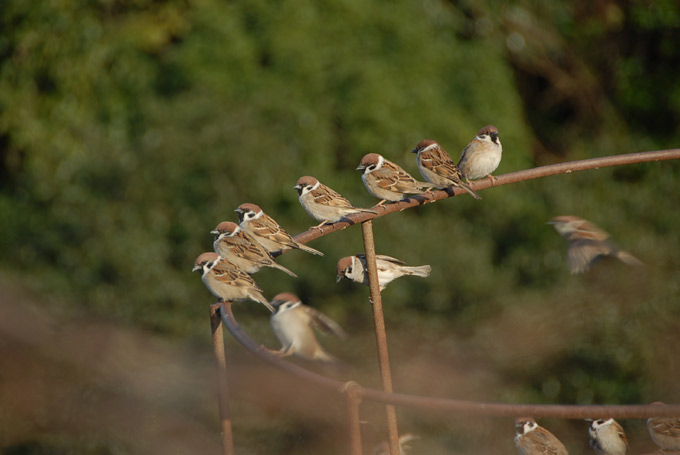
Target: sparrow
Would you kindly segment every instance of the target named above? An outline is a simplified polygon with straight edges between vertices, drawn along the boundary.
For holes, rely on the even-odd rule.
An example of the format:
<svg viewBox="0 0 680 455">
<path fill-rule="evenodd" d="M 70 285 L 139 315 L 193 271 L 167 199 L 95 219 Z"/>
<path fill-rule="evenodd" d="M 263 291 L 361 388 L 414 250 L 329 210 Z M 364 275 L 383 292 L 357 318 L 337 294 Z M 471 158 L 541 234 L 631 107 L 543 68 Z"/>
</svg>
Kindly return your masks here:
<svg viewBox="0 0 680 455">
<path fill-rule="evenodd" d="M 553 225 L 557 232 L 568 241 L 567 261 L 571 274 L 585 273 L 597 260 L 604 256 L 614 256 L 630 266 L 639 266 L 644 264 L 631 254 L 618 248 L 609 238 L 609 234 L 591 222 L 575 216 L 559 216 L 552 219 L 547 223 Z"/>
<path fill-rule="evenodd" d="M 255 273 L 265 266 L 279 269 L 296 278 L 297 275 L 285 267 L 275 262 L 270 253 L 254 238 L 233 222 L 225 222 L 220 223 L 211 233 L 216 236 L 213 244 L 215 252 L 233 263 L 242 270 L 248 273 Z"/>
<path fill-rule="evenodd" d="M 479 130 L 476 136 L 463 150 L 459 161 L 458 166 L 466 181 L 489 177 L 494 183 L 495 179 L 491 174 L 496 170 L 500 163 L 502 156 L 502 146 L 498 134 L 498 129 L 492 125 L 487 125 Z"/>
<path fill-rule="evenodd" d="M 612 418 L 607 419 L 598 419 L 592 421 L 588 430 L 590 437 L 590 445 L 598 455 L 625 455 L 628 449 L 628 442 L 623 429 L 619 423 Z"/>
<path fill-rule="evenodd" d="M 399 201 L 407 197 L 411 194 L 418 194 L 427 191 L 434 186 L 424 182 L 419 182 L 398 165 L 375 153 L 369 153 L 364 156 L 356 170 L 362 170 L 362 180 L 369 193 L 382 200 L 377 205 L 379 206 L 388 201 L 394 202 Z"/>
<path fill-rule="evenodd" d="M 538 425 L 533 418 L 527 417 L 515 419 L 516 434 L 514 439 L 519 455 L 568 455 L 568 451 L 565 447 L 554 435 L 544 428 Z"/>
<path fill-rule="evenodd" d="M 275 309 L 270 318 L 270 323 L 275 334 L 283 346 L 279 352 L 283 356 L 294 355 L 305 359 L 332 362 L 337 360 L 325 351 L 319 343 L 313 329 L 315 328 L 323 333 L 336 335 L 340 339 L 345 340 L 347 336 L 343 329 L 332 319 L 315 309 L 303 304 L 297 296 L 291 293 L 280 293 L 273 298 L 270 305 Z"/>
<path fill-rule="evenodd" d="M 200 270 L 202 280 L 210 292 L 214 295 L 221 301 L 231 301 L 252 300 L 261 303 L 267 307 L 270 311 L 274 312 L 274 309 L 263 295 L 261 290 L 257 285 L 250 275 L 242 271 L 234 264 L 212 252 L 208 252 L 200 254 L 195 261 L 192 271 Z"/>
<path fill-rule="evenodd" d="M 270 253 L 277 253 L 293 249 L 299 249 L 317 255 L 324 256 L 322 252 L 298 242 L 272 218 L 265 213 L 260 207 L 255 204 L 249 203 L 243 203 L 235 211 L 238 215 L 241 229 L 242 229 L 253 237 Z"/>
<path fill-rule="evenodd" d="M 308 214 L 321 223 L 315 228 L 319 228 L 325 224 L 337 222 L 348 215 L 355 213 L 371 213 L 375 214 L 376 212 L 370 209 L 358 208 L 352 205 L 349 200 L 327 186 L 320 183 L 316 178 L 309 176 L 304 176 L 298 179 L 297 183 L 294 187 L 298 193 L 300 203 Z"/>
<path fill-rule="evenodd" d="M 476 199 L 482 198 L 468 186 L 463 180 L 463 175 L 450 156 L 438 143 L 432 140 L 421 140 L 411 152 L 417 153 L 417 162 L 418 168 L 424 179 L 440 189 L 452 186 L 458 187 L 463 189 Z"/>
<path fill-rule="evenodd" d="M 647 420 L 647 428 L 650 435 L 655 444 L 661 447 L 662 451 L 667 450 L 671 451 L 680 450 L 680 417 L 652 417 Z M 653 405 L 664 406 L 664 403 L 658 402 L 654 402 Z"/>
<path fill-rule="evenodd" d="M 385 289 L 388 284 L 395 279 L 407 275 L 412 275 L 422 277 L 429 277 L 431 270 L 431 265 L 413 266 L 408 266 L 403 262 L 395 258 L 384 255 L 376 255 L 376 265 L 378 273 L 378 279 L 381 291 Z M 336 282 L 339 282 L 343 278 L 368 286 L 368 278 L 365 254 L 359 254 L 354 256 L 344 257 L 338 261 Z"/>
</svg>

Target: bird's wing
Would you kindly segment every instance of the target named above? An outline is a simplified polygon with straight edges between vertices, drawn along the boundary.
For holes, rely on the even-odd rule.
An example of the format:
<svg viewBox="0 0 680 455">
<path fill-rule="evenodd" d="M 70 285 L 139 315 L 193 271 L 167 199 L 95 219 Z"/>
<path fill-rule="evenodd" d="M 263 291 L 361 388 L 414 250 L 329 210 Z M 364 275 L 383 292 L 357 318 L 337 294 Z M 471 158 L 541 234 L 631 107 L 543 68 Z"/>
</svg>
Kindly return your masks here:
<svg viewBox="0 0 680 455">
<path fill-rule="evenodd" d="M 320 185 L 318 188 L 310 192 L 316 203 L 333 207 L 354 208 L 350 201 L 340 194 L 332 189 L 324 185 Z"/>
<path fill-rule="evenodd" d="M 332 319 L 314 308 L 307 306 L 301 307 L 309 318 L 310 324 L 321 332 L 327 334 L 332 334 L 343 340 L 347 338 L 346 332 Z"/>
</svg>

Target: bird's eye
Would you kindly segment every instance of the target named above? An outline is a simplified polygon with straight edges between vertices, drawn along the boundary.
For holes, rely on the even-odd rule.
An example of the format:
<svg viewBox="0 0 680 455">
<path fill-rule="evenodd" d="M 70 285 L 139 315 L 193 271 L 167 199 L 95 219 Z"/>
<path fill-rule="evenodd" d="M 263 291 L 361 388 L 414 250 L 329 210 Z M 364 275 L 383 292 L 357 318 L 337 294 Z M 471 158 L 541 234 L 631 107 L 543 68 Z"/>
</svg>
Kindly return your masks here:
<svg viewBox="0 0 680 455">
<path fill-rule="evenodd" d="M 306 188 L 307 190 L 311 190 L 312 189 L 312 185 L 310 185 L 306 186 Z"/>
<path fill-rule="evenodd" d="M 600 425 L 604 424 L 605 421 L 602 419 L 600 419 L 595 422 Z"/>
<path fill-rule="evenodd" d="M 352 273 L 352 267 L 348 267 L 346 270 L 346 273 Z"/>
<path fill-rule="evenodd" d="M 367 169 L 367 170 L 372 171 L 377 167 L 373 164 L 372 164 L 368 166 Z"/>
</svg>

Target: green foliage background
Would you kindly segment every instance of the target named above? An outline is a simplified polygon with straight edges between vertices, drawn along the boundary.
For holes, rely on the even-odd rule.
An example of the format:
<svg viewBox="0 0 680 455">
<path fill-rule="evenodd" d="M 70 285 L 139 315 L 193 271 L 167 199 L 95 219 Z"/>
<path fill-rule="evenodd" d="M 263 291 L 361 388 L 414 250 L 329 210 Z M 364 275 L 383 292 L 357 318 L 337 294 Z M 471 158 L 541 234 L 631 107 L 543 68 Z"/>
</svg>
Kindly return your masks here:
<svg viewBox="0 0 680 455">
<path fill-rule="evenodd" d="M 417 174 L 411 149 L 422 138 L 436 139 L 455 157 L 481 126 L 492 123 L 499 127 L 505 152 L 498 174 L 558 161 L 677 147 L 680 118 L 679 40 L 680 8 L 675 2 L 466 2 L 262 1 L 121 0 L 29 2 L 9 0 L 0 11 L 0 230 L 1 268 L 64 311 L 85 311 L 175 337 L 206 341 L 206 307 L 212 300 L 197 276 L 189 273 L 196 255 L 211 248 L 210 230 L 220 221 L 236 218 L 233 209 L 242 202 L 255 202 L 295 234 L 313 223 L 299 205 L 292 186 L 301 175 L 314 175 L 362 207 L 374 204 L 354 169 L 364 154 L 377 151 Z M 407 279 L 392 284 L 385 295 L 396 360 L 407 364 L 424 345 L 446 357 L 453 342 L 503 379 L 503 386 L 480 396 L 488 400 L 581 403 L 630 403 L 679 400 L 680 390 L 671 378 L 680 371 L 677 355 L 680 296 L 678 162 L 662 162 L 560 176 L 483 191 L 482 202 L 463 196 L 381 219 L 375 223 L 378 250 L 413 264 L 432 264 L 434 273 L 427 280 Z M 351 334 L 371 330 L 365 289 L 334 282 L 337 258 L 361 251 L 360 230 L 354 227 L 312 243 L 327 254 L 322 258 L 294 252 L 279 259 L 301 277 L 297 280 L 269 269 L 255 276 L 267 296 L 291 290 L 340 321 Z M 608 260 L 586 277 L 570 277 L 563 264 L 565 244 L 545 222 L 559 214 L 577 214 L 600 225 L 649 266 L 642 272 Z M 237 308 L 251 319 L 253 336 L 271 340 L 261 309 L 244 303 Z M 342 352 L 350 363 L 370 362 L 370 352 L 351 344 Z M 409 354 L 400 359 L 401 342 Z"/>
</svg>

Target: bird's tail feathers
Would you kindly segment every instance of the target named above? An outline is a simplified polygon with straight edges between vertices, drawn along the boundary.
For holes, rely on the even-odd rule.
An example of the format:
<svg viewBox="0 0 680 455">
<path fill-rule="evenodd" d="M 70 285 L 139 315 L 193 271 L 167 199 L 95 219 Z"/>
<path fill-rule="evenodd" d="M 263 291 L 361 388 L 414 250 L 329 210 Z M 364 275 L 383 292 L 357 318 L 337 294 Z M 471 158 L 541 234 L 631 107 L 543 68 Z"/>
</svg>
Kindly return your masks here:
<svg viewBox="0 0 680 455">
<path fill-rule="evenodd" d="M 297 245 L 298 248 L 309 253 L 321 256 L 324 256 L 324 253 L 320 251 L 298 242 Z"/>
<path fill-rule="evenodd" d="M 258 292 L 251 292 L 249 297 L 253 300 L 263 304 L 266 307 L 273 313 L 276 311 L 273 307 L 267 300 L 263 295 L 262 293 Z"/>
<path fill-rule="evenodd" d="M 481 200 L 482 198 L 466 184 L 461 182 L 460 187 L 470 194 L 473 197 L 478 200 Z"/>
<path fill-rule="evenodd" d="M 421 266 L 413 266 L 405 267 L 406 270 L 412 275 L 422 277 L 427 277 L 430 275 L 431 271 L 431 266 L 429 265 L 423 265 Z"/>
<path fill-rule="evenodd" d="M 633 266 L 644 266 L 645 264 L 630 253 L 626 251 L 620 250 L 616 253 L 616 257 L 628 265 Z"/>
<path fill-rule="evenodd" d="M 272 267 L 279 269 L 283 271 L 293 277 L 298 277 L 296 274 L 287 268 L 275 262 L 273 262 L 272 265 Z"/>
</svg>

